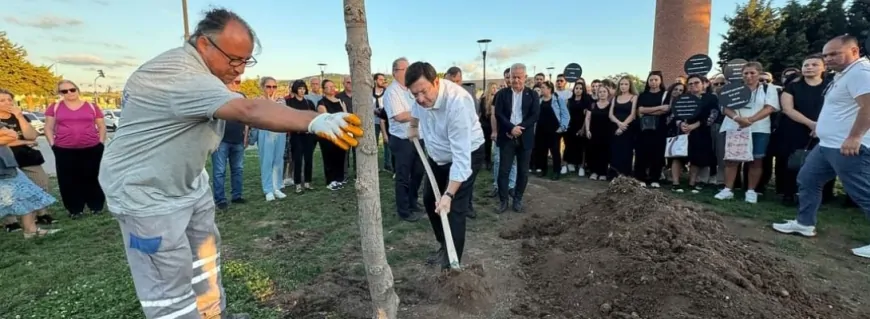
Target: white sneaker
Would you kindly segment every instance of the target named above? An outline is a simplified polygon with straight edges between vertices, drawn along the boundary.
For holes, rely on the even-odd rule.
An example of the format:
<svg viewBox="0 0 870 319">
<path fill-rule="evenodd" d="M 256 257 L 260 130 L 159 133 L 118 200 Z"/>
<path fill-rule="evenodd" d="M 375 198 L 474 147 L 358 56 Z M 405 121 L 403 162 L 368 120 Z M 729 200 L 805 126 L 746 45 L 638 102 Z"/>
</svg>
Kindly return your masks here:
<svg viewBox="0 0 870 319">
<path fill-rule="evenodd" d="M 562 166 L 560 173 L 561 174 L 563 175 L 568 173 L 568 167 L 566 166 Z"/>
<path fill-rule="evenodd" d="M 574 172 L 576 169 L 575 165 L 571 164 L 568 164 L 567 166 L 567 170 L 570 172 Z"/>
<path fill-rule="evenodd" d="M 540 173 L 543 171 L 540 169 L 536 169 L 535 171 L 536 173 Z"/>
<path fill-rule="evenodd" d="M 607 180 L 607 176 L 605 175 L 600 175 L 599 177 L 598 175 L 598 180 L 601 181 L 605 181 Z"/>
<path fill-rule="evenodd" d="M 286 194 L 278 190 L 275 190 L 273 193 L 276 198 L 278 199 L 282 199 L 286 198 Z"/>
<path fill-rule="evenodd" d="M 294 184 L 294 183 L 293 179 L 288 178 L 283 180 L 283 185 L 286 186 L 293 186 Z"/>
<path fill-rule="evenodd" d="M 641 182 L 640 181 L 639 186 L 643 188 L 647 188 L 647 184 L 643 182 Z"/>
<path fill-rule="evenodd" d="M 598 176 L 596 173 L 592 173 L 590 176 L 590 180 L 597 180 Z"/>
<path fill-rule="evenodd" d="M 870 245 L 869 245 L 861 247 L 852 249 L 852 252 L 854 255 L 866 258 L 870 258 Z"/>
<path fill-rule="evenodd" d="M 651 188 L 660 188 L 661 186 L 660 184 L 656 182 L 652 182 L 650 185 Z"/>
<path fill-rule="evenodd" d="M 265 198 L 267 202 L 270 202 L 275 200 L 275 195 L 273 193 L 269 193 L 265 195 Z"/>
<path fill-rule="evenodd" d="M 734 194 L 731 190 L 727 188 L 723 188 L 720 192 L 715 195 L 714 198 L 720 200 L 727 200 L 732 199 L 734 198 Z"/>
<path fill-rule="evenodd" d="M 790 234 L 798 234 L 807 237 L 814 237 L 816 234 L 814 226 L 805 226 L 800 224 L 795 220 L 788 220 L 784 223 L 776 223 L 772 224 L 772 228 L 777 231 L 781 233 Z M 866 257 L 870 258 L 870 246 L 866 246 L 868 255 Z"/>
<path fill-rule="evenodd" d="M 579 178 L 580 177 L 584 177 L 585 175 L 585 170 L 581 167 L 577 169 L 578 173 Z"/>
<path fill-rule="evenodd" d="M 748 190 L 745 194 L 745 202 L 753 204 L 757 203 L 758 198 L 758 194 L 753 190 Z"/>
</svg>

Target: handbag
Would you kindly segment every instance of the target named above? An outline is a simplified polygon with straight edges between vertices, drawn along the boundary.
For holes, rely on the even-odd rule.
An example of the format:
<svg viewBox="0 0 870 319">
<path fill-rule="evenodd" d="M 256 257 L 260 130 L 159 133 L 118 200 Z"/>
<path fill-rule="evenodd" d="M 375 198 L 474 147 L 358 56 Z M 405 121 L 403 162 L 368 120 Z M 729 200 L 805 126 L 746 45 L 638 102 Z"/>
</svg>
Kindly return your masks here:
<svg viewBox="0 0 870 319">
<path fill-rule="evenodd" d="M 640 117 L 640 125 L 642 131 L 654 130 L 658 130 L 659 120 L 659 115 L 644 115 Z M 663 99 L 662 97 L 661 105 L 663 105 L 667 98 L 667 94 L 663 94 Z"/>
<path fill-rule="evenodd" d="M 21 167 L 36 166 L 44 164 L 45 160 L 43 154 L 39 150 L 32 146 L 26 145 L 21 145 L 23 146 L 13 148 L 13 152 L 15 155 L 17 161 Z"/>
<path fill-rule="evenodd" d="M 726 131 L 724 160 L 728 161 L 743 162 L 750 162 L 754 160 L 752 145 L 752 137 L 751 132 L 748 130 L 740 130 Z"/>
<path fill-rule="evenodd" d="M 812 148 L 811 146 L 815 139 L 811 139 L 807 146 L 803 149 L 799 149 L 790 154 L 787 160 L 787 167 L 791 170 L 799 171 L 805 162 L 807 156 Z"/>
<path fill-rule="evenodd" d="M 688 157 L 688 146 L 689 142 L 688 140 L 689 134 L 682 134 L 672 137 L 668 137 L 666 141 L 665 158 L 673 158 Z"/>
</svg>

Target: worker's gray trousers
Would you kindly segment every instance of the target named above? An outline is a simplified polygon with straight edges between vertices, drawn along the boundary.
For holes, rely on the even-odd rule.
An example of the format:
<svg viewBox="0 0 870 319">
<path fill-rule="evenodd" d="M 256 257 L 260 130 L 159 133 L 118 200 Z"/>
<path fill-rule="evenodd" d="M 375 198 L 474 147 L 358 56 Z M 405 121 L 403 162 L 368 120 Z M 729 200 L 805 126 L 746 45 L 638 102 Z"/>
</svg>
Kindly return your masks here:
<svg viewBox="0 0 870 319">
<path fill-rule="evenodd" d="M 220 318 L 226 303 L 220 273 L 220 236 L 214 221 L 215 215 L 215 206 L 210 191 L 192 206 L 173 213 L 159 216 L 141 217 L 126 215 L 116 215 L 121 227 L 127 257 L 136 291 L 146 318 L 151 319 L 204 319 Z"/>
</svg>

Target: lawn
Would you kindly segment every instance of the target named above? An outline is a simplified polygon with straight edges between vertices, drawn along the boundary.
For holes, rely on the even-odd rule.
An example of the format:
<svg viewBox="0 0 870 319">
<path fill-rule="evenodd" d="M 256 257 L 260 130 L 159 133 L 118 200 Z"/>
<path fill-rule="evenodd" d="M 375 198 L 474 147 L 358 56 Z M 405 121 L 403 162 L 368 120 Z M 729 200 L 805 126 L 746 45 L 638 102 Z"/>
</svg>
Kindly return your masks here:
<svg viewBox="0 0 870 319">
<path fill-rule="evenodd" d="M 219 212 L 217 220 L 222 236 L 223 282 L 227 291 L 229 309 L 234 312 L 248 312 L 256 318 L 279 318 L 280 311 L 267 302 L 275 291 L 291 291 L 310 281 L 337 263 L 348 250 L 355 251 L 359 248 L 356 201 L 354 187 L 349 186 L 333 193 L 324 187 L 320 153 L 315 153 L 314 182 L 315 190 L 295 195 L 289 187 L 286 191 L 288 198 L 267 203 L 261 194 L 256 150 L 248 150 L 245 160 L 244 196 L 249 202 L 242 205 L 231 205 L 227 211 Z M 124 254 L 118 223 L 110 216 L 105 214 L 74 221 L 67 218 L 59 203 L 50 207 L 63 231 L 52 237 L 25 241 L 20 233 L 0 234 L 0 312 L 0 318 L 81 318 L 93 319 L 143 318 Z M 380 183 L 386 245 L 392 246 L 407 237 L 431 236 L 431 228 L 427 220 L 411 223 L 400 221 L 395 213 L 391 174 L 382 171 Z M 421 261 L 436 244 L 392 248 L 387 255 L 392 266 Z M 481 174 L 479 195 L 489 189 L 491 181 L 489 174 Z M 479 218 L 471 226 L 491 220 L 492 216 Z"/>
<path fill-rule="evenodd" d="M 356 203 L 353 186 L 331 193 L 324 186 L 320 155 L 315 153 L 314 190 L 298 195 L 287 189 L 288 198 L 266 204 L 259 189 L 259 169 L 255 149 L 246 153 L 244 194 L 248 204 L 232 206 L 217 217 L 223 241 L 223 281 L 227 291 L 228 308 L 233 312 L 248 312 L 255 318 L 281 318 L 281 305 L 274 302 L 274 295 L 297 290 L 337 265 L 347 265 L 344 259 L 359 249 Z M 51 207 L 63 231 L 49 238 L 25 241 L 20 233 L 0 234 L 0 318 L 82 318 L 93 319 L 142 318 L 125 257 L 117 222 L 106 214 L 73 221 L 64 216 L 60 203 Z M 394 270 L 406 264 L 419 263 L 436 245 L 427 241 L 432 235 L 428 221 L 409 223 L 400 221 L 395 214 L 391 176 L 382 171 L 380 183 L 385 240 L 389 261 Z M 737 200 L 721 203 L 713 199 L 713 189 L 697 195 L 685 194 L 679 197 L 706 204 L 725 215 L 752 219 L 766 223 L 794 217 L 794 209 L 763 198 L 756 206 Z M 820 214 L 819 236 L 835 231 L 853 242 L 870 242 L 870 227 L 858 209 L 843 209 L 837 204 L 828 204 Z M 482 172 L 477 182 L 476 199 L 479 218 L 470 223 L 470 230 L 496 228 L 502 221 L 490 213 L 489 199 L 482 196 L 490 187 L 492 181 L 490 172 Z M 800 256 L 812 244 L 782 236 L 782 251 Z M 599 183 L 577 180 L 579 184 Z M 352 269 L 358 275 L 363 269 Z M 561 182 L 574 182 L 574 177 Z"/>
</svg>

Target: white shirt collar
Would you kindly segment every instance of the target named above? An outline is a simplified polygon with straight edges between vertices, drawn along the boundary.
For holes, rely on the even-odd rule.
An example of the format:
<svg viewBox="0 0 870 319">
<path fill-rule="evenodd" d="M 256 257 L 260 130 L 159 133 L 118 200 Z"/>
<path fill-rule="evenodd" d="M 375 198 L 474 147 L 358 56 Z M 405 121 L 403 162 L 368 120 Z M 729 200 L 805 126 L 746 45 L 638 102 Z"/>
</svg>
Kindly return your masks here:
<svg viewBox="0 0 870 319">
<path fill-rule="evenodd" d="M 440 109 L 446 102 L 445 103 L 446 98 L 444 96 L 445 85 L 449 85 L 450 84 L 446 84 L 444 80 L 439 80 L 438 94 L 437 95 L 436 100 L 432 108 L 431 107 L 432 110 L 436 109 Z"/>
</svg>

